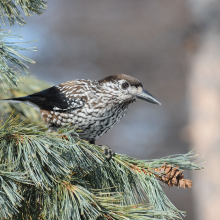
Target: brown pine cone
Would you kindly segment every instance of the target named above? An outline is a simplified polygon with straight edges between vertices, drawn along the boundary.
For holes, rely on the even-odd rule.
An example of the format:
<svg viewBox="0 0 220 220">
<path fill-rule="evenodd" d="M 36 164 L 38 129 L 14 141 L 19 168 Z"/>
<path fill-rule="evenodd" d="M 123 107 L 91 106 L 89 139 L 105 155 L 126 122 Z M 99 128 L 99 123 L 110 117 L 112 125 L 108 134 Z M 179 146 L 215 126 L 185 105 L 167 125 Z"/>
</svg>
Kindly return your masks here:
<svg viewBox="0 0 220 220">
<path fill-rule="evenodd" d="M 181 188 L 191 188 L 193 184 L 191 180 L 187 179 L 184 179 L 183 171 L 181 169 L 180 171 L 178 166 L 174 167 L 164 164 L 166 165 L 161 166 L 161 168 L 157 168 L 153 169 L 159 174 L 156 174 L 156 177 L 161 181 L 165 183 L 170 187 L 175 186 L 177 186 Z"/>
</svg>

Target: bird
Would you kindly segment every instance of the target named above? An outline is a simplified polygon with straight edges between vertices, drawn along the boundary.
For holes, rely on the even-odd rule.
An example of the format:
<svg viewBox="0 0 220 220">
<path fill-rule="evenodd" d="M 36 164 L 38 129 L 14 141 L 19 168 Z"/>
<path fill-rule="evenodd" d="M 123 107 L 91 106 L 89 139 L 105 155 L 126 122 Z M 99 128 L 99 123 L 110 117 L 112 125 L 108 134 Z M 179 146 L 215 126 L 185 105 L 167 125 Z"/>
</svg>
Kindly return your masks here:
<svg viewBox="0 0 220 220">
<path fill-rule="evenodd" d="M 69 124 L 79 129 L 78 135 L 82 139 L 87 141 L 91 144 L 95 144 L 96 140 L 107 132 L 124 117 L 130 104 L 138 100 L 143 100 L 155 104 L 162 105 L 155 97 L 145 90 L 141 82 L 137 79 L 131 76 L 124 74 L 118 74 L 116 75 L 111 75 L 99 80 L 93 80 L 79 79 L 65 82 L 51 87 L 42 91 L 22 97 L 0 100 L 2 101 L 12 103 L 24 103 L 36 109 L 40 114 L 44 122 L 47 125 L 49 133 L 55 131 L 61 127 Z M 103 149 L 108 159 L 111 159 L 114 154 L 113 150 L 104 145 Z"/>
</svg>

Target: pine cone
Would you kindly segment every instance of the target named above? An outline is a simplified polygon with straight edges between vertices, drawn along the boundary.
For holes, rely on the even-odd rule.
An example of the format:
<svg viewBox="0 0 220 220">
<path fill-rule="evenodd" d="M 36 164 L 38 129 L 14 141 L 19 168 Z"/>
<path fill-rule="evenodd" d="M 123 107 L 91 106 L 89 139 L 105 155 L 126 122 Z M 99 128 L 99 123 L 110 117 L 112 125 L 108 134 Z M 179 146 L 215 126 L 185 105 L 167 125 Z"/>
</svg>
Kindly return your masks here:
<svg viewBox="0 0 220 220">
<path fill-rule="evenodd" d="M 165 183 L 170 187 L 175 186 L 177 186 L 181 188 L 191 188 L 193 184 L 191 180 L 187 179 L 184 179 L 183 171 L 181 169 L 180 171 L 178 166 L 174 167 L 164 164 L 166 165 L 161 166 L 161 168 L 157 168 L 153 169 L 159 174 L 155 176 L 161 181 Z"/>
</svg>

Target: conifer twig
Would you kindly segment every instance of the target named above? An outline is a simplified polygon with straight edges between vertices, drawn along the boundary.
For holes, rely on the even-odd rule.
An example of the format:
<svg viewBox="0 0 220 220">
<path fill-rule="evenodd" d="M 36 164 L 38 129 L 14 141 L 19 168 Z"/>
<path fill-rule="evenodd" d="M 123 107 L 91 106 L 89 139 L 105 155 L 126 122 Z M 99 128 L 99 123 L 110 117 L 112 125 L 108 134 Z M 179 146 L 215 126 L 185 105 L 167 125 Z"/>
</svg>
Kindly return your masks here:
<svg viewBox="0 0 220 220">
<path fill-rule="evenodd" d="M 25 13 L 26 16 L 29 16 L 33 14 L 33 13 L 38 14 L 42 14 L 46 8 L 46 2 L 42 0 L 22 0 L 24 1 L 18 0 L 4 0 L 0 1 L 0 17 L 4 26 L 6 23 L 6 21 L 8 21 L 10 25 L 14 25 L 16 21 L 19 25 L 23 25 L 26 24 L 26 23 L 22 15 L 21 10 Z"/>
<path fill-rule="evenodd" d="M 8 39 L 11 38 L 11 39 L 18 38 L 22 38 L 22 36 L 17 34 L 12 33 L 11 31 L 1 30 L 0 31 L 0 84 L 2 87 L 1 89 L 11 88 L 15 88 L 16 87 L 19 80 L 20 74 L 24 73 L 28 74 L 28 68 L 27 63 L 35 63 L 34 61 L 20 54 L 18 51 L 23 50 L 36 51 L 36 48 L 26 48 L 19 46 L 20 42 L 9 42 Z"/>
</svg>

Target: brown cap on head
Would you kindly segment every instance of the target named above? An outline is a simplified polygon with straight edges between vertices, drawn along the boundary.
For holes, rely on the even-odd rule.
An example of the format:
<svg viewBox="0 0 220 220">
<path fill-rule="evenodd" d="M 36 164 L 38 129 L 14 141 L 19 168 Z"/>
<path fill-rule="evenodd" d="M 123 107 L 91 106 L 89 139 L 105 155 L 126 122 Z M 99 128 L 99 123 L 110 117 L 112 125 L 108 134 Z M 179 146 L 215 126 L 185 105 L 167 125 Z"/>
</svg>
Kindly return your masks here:
<svg viewBox="0 0 220 220">
<path fill-rule="evenodd" d="M 125 80 L 132 86 L 139 87 L 139 86 L 143 87 L 142 83 L 137 79 L 131 76 L 124 74 L 119 74 L 115 75 L 112 75 L 104 78 L 98 81 L 101 83 L 110 82 L 121 80 Z"/>
</svg>

